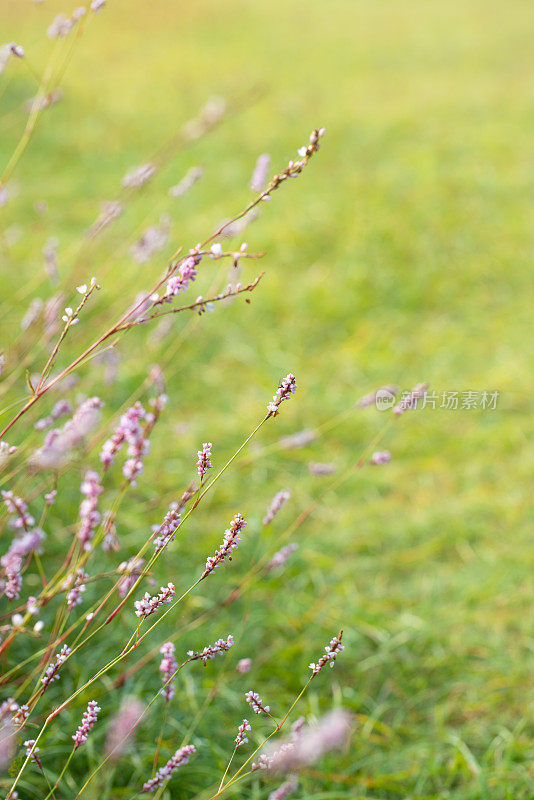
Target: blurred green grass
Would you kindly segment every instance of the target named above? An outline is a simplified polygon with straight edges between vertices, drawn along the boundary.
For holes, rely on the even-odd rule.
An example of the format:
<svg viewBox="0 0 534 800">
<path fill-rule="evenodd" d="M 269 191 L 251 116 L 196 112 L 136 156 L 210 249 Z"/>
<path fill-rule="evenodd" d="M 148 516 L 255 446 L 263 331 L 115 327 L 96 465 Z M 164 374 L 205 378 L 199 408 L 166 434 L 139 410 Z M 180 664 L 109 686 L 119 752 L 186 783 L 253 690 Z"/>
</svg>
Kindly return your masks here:
<svg viewBox="0 0 534 800">
<path fill-rule="evenodd" d="M 283 188 L 244 235 L 253 250 L 266 250 L 266 275 L 249 306 L 239 302 L 190 323 L 176 322 L 170 341 L 158 342 L 145 330 L 132 332 L 123 342 L 119 381 L 105 388 L 99 375 L 82 369 L 80 390 L 102 393 L 110 416 L 144 380 L 148 364 L 165 361 L 170 403 L 143 480 L 118 527 L 122 544 L 133 552 L 174 492 L 188 481 L 199 442 L 211 439 L 218 467 L 255 424 L 279 378 L 290 370 L 297 375 L 299 394 L 258 440 L 266 449 L 281 436 L 302 428 L 324 426 L 377 386 L 396 381 L 406 390 L 423 378 L 436 390 L 500 390 L 498 411 L 426 411 L 407 413 L 380 442 L 394 453 L 389 467 L 359 473 L 328 495 L 298 533 L 299 553 L 281 576 L 253 587 L 249 596 L 223 612 L 209 631 L 216 636 L 237 629 L 239 655 L 256 659 L 250 685 L 283 708 L 298 690 L 307 664 L 342 625 L 348 649 L 302 704 L 309 715 L 340 702 L 359 716 L 350 751 L 321 763 L 301 778 L 302 798 L 531 798 L 533 773 L 532 578 L 534 556 L 528 524 L 528 477 L 532 471 L 528 326 L 530 319 L 533 213 L 531 3 L 348 1 L 246 3 L 111 0 L 80 40 L 65 78 L 63 102 L 46 112 L 14 176 L 19 193 L 2 211 L 3 227 L 20 226 L 23 235 L 1 258 L 2 345 L 8 353 L 30 298 L 49 294 L 42 272 L 41 248 L 49 236 L 59 237 L 61 272 L 73 282 L 95 273 L 105 288 L 88 320 L 118 311 L 161 269 L 165 256 L 139 268 L 126 251 L 139 225 L 155 223 L 164 209 L 173 215 L 173 236 L 167 251 L 189 246 L 249 201 L 248 180 L 258 153 L 268 151 L 276 169 L 285 165 L 316 125 L 328 127 L 323 147 L 299 180 Z M 295 497 L 273 530 L 280 532 L 327 484 L 307 472 L 308 461 L 333 461 L 341 474 L 384 427 L 383 414 L 355 409 L 305 450 L 255 452 L 227 475 L 161 571 L 165 580 L 193 574 L 237 509 L 250 517 L 250 541 L 264 552 L 277 545 L 259 541 L 259 521 L 272 494 L 288 485 Z M 78 252 L 80 237 L 97 215 L 100 201 L 114 197 L 125 170 L 143 162 L 214 94 L 239 97 L 259 84 L 262 96 L 203 140 L 175 156 L 93 253 Z M 24 43 L 32 66 L 41 71 L 51 48 L 44 29 L 65 4 L 1 0 L 4 39 Z M 25 124 L 20 106 L 35 90 L 31 77 L 18 62 L 4 75 L 0 154 L 5 164 Z M 199 736 L 220 729 L 212 754 L 218 768 L 229 750 L 222 734 L 242 715 L 241 681 L 229 674 Z M 184 681 L 177 731 L 183 732 L 212 684 L 216 670 L 209 666 L 201 685 Z M 202 164 L 206 174 L 186 199 L 169 201 L 165 191 L 193 164 Z M 237 558 L 233 575 L 189 602 L 188 615 L 217 603 L 240 575 Z M 157 687 L 158 675 L 149 668 L 134 688 Z M 38 222 L 32 204 L 40 197 L 48 202 L 48 216 Z M 264 797 L 268 788 L 258 780 L 243 796 Z M 200 789 L 212 767 L 201 766 L 194 774 Z M 188 634 L 187 646 L 201 646 L 211 638 L 203 629 L 203 642 Z M 247 262 L 243 277 L 254 277 L 257 264 Z"/>
</svg>

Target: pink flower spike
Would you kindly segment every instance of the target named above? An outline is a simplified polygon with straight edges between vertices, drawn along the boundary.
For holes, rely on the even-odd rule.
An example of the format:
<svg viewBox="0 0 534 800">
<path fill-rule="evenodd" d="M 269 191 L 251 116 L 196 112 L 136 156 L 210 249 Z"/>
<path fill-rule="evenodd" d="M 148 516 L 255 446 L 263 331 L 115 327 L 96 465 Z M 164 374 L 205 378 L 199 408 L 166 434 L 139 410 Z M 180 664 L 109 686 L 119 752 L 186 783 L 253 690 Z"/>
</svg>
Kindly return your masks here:
<svg viewBox="0 0 534 800">
<path fill-rule="evenodd" d="M 281 382 L 273 398 L 273 400 L 267 407 L 267 417 L 276 417 L 279 413 L 279 407 L 282 402 L 290 398 L 293 393 L 295 392 L 297 387 L 295 377 L 291 372 Z"/>
<path fill-rule="evenodd" d="M 235 745 L 236 749 L 243 744 L 249 741 L 246 735 L 246 731 L 251 731 L 251 726 L 247 719 L 243 719 L 241 724 L 239 726 L 237 735 L 235 739 Z"/>
<path fill-rule="evenodd" d="M 157 771 L 155 776 L 144 784 L 141 791 L 144 793 L 153 791 L 163 785 L 179 767 L 188 763 L 190 756 L 196 752 L 196 748 L 192 745 L 188 745 L 178 749 L 167 763 Z"/>
<path fill-rule="evenodd" d="M 201 577 L 201 580 L 211 573 L 217 568 L 226 560 L 232 561 L 232 551 L 237 548 L 241 541 L 240 533 L 246 524 L 247 524 L 242 515 L 238 513 L 234 517 L 229 528 L 225 532 L 221 546 L 216 552 L 214 556 L 208 556 L 205 570 Z"/>
<path fill-rule="evenodd" d="M 204 443 L 203 444 L 202 450 L 197 453 L 198 457 L 197 468 L 198 474 L 201 480 L 201 481 L 208 470 L 212 468 L 211 457 L 212 442 Z"/>
<path fill-rule="evenodd" d="M 217 640 L 214 645 L 206 646 L 203 651 L 199 652 L 192 651 L 192 650 L 187 653 L 190 661 L 198 660 L 202 660 L 205 666 L 208 660 L 212 660 L 216 654 L 226 652 L 233 646 L 234 642 L 232 635 L 228 635 L 227 640 L 221 639 Z"/>
<path fill-rule="evenodd" d="M 270 711 L 270 706 L 264 706 L 260 697 L 258 693 L 254 692 L 252 690 L 245 693 L 245 700 L 250 706 L 256 714 L 266 713 L 267 715 Z"/>
<path fill-rule="evenodd" d="M 341 643 L 343 632 L 342 630 L 337 638 L 336 635 L 325 648 L 325 654 L 319 659 L 317 663 L 310 663 L 309 667 L 312 671 L 312 677 L 318 674 L 327 663 L 330 663 L 330 667 L 333 668 L 335 660 L 338 654 L 344 650 L 344 647 Z"/>
<path fill-rule="evenodd" d="M 159 651 L 163 656 L 160 666 L 160 670 L 162 673 L 164 685 L 162 691 L 162 693 L 167 703 L 171 701 L 175 695 L 175 690 L 172 682 L 174 674 L 178 668 L 178 665 L 174 657 L 175 647 L 172 642 L 167 642 L 162 645 Z"/>
<path fill-rule="evenodd" d="M 81 723 L 76 732 L 72 737 L 75 743 L 74 748 L 75 750 L 86 742 L 90 732 L 97 720 L 97 716 L 101 709 L 95 701 L 90 701 L 85 712 L 84 712 Z"/>
<path fill-rule="evenodd" d="M 135 615 L 141 618 L 145 618 L 154 613 L 164 604 L 170 603 L 175 595 L 175 588 L 173 583 L 169 582 L 166 587 L 162 587 L 159 595 L 151 597 L 147 591 L 141 600 L 135 601 Z"/>
<path fill-rule="evenodd" d="M 291 493 L 289 489 L 287 489 L 279 492 L 275 495 L 268 508 L 265 516 L 263 520 L 263 525 L 265 526 L 269 524 L 290 499 Z"/>
</svg>

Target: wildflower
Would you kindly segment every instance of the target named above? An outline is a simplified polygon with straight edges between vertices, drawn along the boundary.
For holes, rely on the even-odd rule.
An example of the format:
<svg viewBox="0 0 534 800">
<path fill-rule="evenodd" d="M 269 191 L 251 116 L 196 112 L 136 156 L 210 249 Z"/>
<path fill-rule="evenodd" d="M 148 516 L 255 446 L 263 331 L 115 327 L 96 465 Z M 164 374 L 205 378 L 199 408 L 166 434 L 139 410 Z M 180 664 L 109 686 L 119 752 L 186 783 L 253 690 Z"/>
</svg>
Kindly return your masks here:
<svg viewBox="0 0 534 800">
<path fill-rule="evenodd" d="M 160 219 L 160 224 L 148 227 L 131 248 L 131 252 L 132 256 L 137 263 L 142 264 L 146 263 L 151 259 L 153 255 L 163 250 L 168 241 L 170 229 L 170 219 L 167 215 L 163 215 Z"/>
<path fill-rule="evenodd" d="M 44 495 L 46 506 L 50 506 L 54 504 L 56 500 L 57 492 L 58 491 L 54 489 Z"/>
<path fill-rule="evenodd" d="M 198 474 L 201 480 L 208 470 L 212 468 L 211 458 L 211 454 L 212 442 L 204 443 L 203 444 L 202 450 L 197 453 L 198 457 L 197 468 Z"/>
<path fill-rule="evenodd" d="M 122 702 L 116 715 L 113 720 L 108 733 L 104 750 L 105 756 L 109 758 L 112 762 L 116 762 L 124 752 L 129 742 L 136 726 L 140 720 L 144 710 L 144 706 L 136 697 L 126 697 Z"/>
<path fill-rule="evenodd" d="M 58 14 L 47 29 L 47 34 L 49 38 L 63 38 L 69 34 L 73 27 L 73 22 L 63 14 Z"/>
<path fill-rule="evenodd" d="M 192 650 L 187 652 L 190 661 L 197 660 L 202 660 L 205 666 L 208 660 L 212 660 L 216 654 L 226 652 L 233 646 L 234 642 L 232 635 L 228 635 L 227 640 L 221 639 L 217 640 L 213 645 L 207 646 L 200 652 L 196 652 Z"/>
<path fill-rule="evenodd" d="M 269 794 L 268 800 L 284 800 L 298 788 L 298 779 L 296 775 L 292 775 L 275 790 Z"/>
<path fill-rule="evenodd" d="M 6 579 L 4 587 L 4 593 L 8 599 L 17 599 L 20 595 L 22 587 L 22 577 L 20 573 L 20 569 L 22 565 L 20 561 L 18 564 L 9 567 L 6 571 Z"/>
<path fill-rule="evenodd" d="M 43 691 L 54 681 L 59 680 L 60 677 L 58 673 L 72 651 L 67 645 L 64 645 L 59 654 L 56 655 L 56 659 L 54 663 L 49 665 L 41 681 L 43 684 Z"/>
<path fill-rule="evenodd" d="M 175 594 L 174 584 L 169 582 L 166 587 L 160 587 L 160 594 L 152 597 L 147 591 L 143 598 L 134 603 L 136 611 L 135 612 L 136 616 L 142 618 L 146 618 L 160 608 L 163 604 L 170 603 Z"/>
<path fill-rule="evenodd" d="M 120 597 L 122 598 L 126 596 L 139 577 L 142 573 L 142 569 L 145 562 L 142 558 L 133 557 L 129 561 L 125 561 L 120 564 L 117 570 L 124 575 L 119 581 L 117 589 Z"/>
<path fill-rule="evenodd" d="M 19 613 L 15 613 L 17 614 L 13 614 L 12 619 L 11 617 L 13 627 L 21 627 L 23 624 L 24 620 L 23 616 Z"/>
<path fill-rule="evenodd" d="M 44 269 L 49 279 L 53 284 L 57 284 L 59 281 L 59 273 L 57 260 L 58 252 L 58 240 L 54 237 L 50 237 L 47 241 L 42 250 L 42 252 L 44 259 Z"/>
<path fill-rule="evenodd" d="M 163 675 L 164 686 L 162 690 L 162 693 L 167 703 L 171 701 L 175 695 L 175 691 L 172 680 L 175 672 L 178 668 L 178 664 L 174 658 L 175 648 L 174 644 L 171 642 L 167 642 L 162 645 L 159 652 L 164 656 L 159 667 Z"/>
<path fill-rule="evenodd" d="M 170 303 L 170 298 L 177 296 L 180 292 L 185 291 L 188 287 L 190 282 L 194 282 L 197 275 L 197 266 L 201 260 L 201 256 L 193 250 L 191 253 L 181 264 L 178 269 L 178 273 L 171 276 L 167 283 L 165 294 L 166 301 Z"/>
<path fill-rule="evenodd" d="M 173 197 L 183 197 L 203 175 L 203 169 L 199 167 L 191 167 L 180 182 L 169 189 L 169 194 Z"/>
<path fill-rule="evenodd" d="M 318 476 L 325 476 L 333 474 L 336 470 L 335 465 L 331 463 L 311 462 L 308 465 L 308 469 L 311 474 Z"/>
<path fill-rule="evenodd" d="M 317 436 L 316 432 L 311 429 L 305 429 L 295 433 L 279 440 L 278 445 L 285 449 L 299 449 L 306 446 L 316 440 Z"/>
<path fill-rule="evenodd" d="M 26 747 L 26 756 L 29 756 L 32 761 L 42 770 L 42 764 L 39 756 L 40 748 L 34 746 L 36 741 L 37 740 L 30 739 L 25 741 L 22 745 Z"/>
<path fill-rule="evenodd" d="M 29 596 L 26 603 L 26 609 L 28 614 L 35 616 L 39 613 L 39 607 L 36 596 Z"/>
<path fill-rule="evenodd" d="M 132 170 L 126 174 L 122 180 L 122 186 L 126 188 L 139 188 L 146 184 L 153 178 L 157 171 L 155 165 L 151 163 L 146 163 Z"/>
<path fill-rule="evenodd" d="M 235 745 L 236 749 L 243 744 L 249 742 L 248 738 L 245 734 L 246 731 L 251 731 L 251 726 L 247 719 L 243 719 L 239 726 L 237 735 L 235 739 Z"/>
<path fill-rule="evenodd" d="M 72 412 L 72 407 L 68 400 L 64 399 L 60 399 L 54 406 L 49 415 L 38 420 L 34 425 L 36 430 L 45 430 L 53 425 L 54 422 Z"/>
<path fill-rule="evenodd" d="M 169 543 L 174 540 L 175 533 L 181 522 L 181 514 L 178 512 L 176 503 L 176 507 L 171 507 L 165 516 L 162 525 L 155 528 L 159 535 L 154 539 L 155 553 L 156 555 L 166 548 Z"/>
<path fill-rule="evenodd" d="M 373 465 L 380 465 L 389 463 L 391 460 L 391 453 L 388 451 L 374 452 L 370 460 Z"/>
<path fill-rule="evenodd" d="M 397 416 L 401 415 L 407 410 L 417 406 L 417 401 L 424 396 L 428 388 L 429 383 L 419 383 L 405 397 L 403 397 L 393 410 L 394 414 Z"/>
<path fill-rule="evenodd" d="M 257 764 L 252 764 L 252 769 L 266 769 L 272 772 L 289 772 L 297 768 L 308 766 L 316 761 L 329 751 L 343 747 L 347 741 L 350 733 L 351 721 L 350 715 L 343 709 L 337 709 L 327 713 L 315 726 L 302 726 L 299 735 L 291 740 L 285 740 L 274 749 L 268 749 L 266 753 L 261 754 Z"/>
<path fill-rule="evenodd" d="M 49 468 L 57 469 L 67 463 L 72 450 L 80 446 L 89 432 L 98 422 L 100 408 L 104 405 L 98 397 L 91 397 L 81 403 L 72 416 L 61 429 L 52 429 L 46 436 L 42 447 L 35 452 L 32 458 L 32 464 L 36 467 L 44 469 Z"/>
<path fill-rule="evenodd" d="M 270 571 L 271 570 L 283 567 L 292 553 L 298 549 L 299 545 L 296 543 L 292 543 L 287 545 L 278 551 L 271 559 L 266 566 L 266 570 Z"/>
<path fill-rule="evenodd" d="M 188 763 L 190 756 L 196 752 L 196 748 L 192 745 L 188 745 L 178 749 L 167 763 L 157 771 L 155 776 L 144 784 L 141 791 L 144 793 L 153 791 L 160 786 L 171 777 L 172 773 L 176 771 L 179 767 Z"/>
<path fill-rule="evenodd" d="M 215 555 L 207 558 L 205 570 L 200 579 L 202 579 L 219 567 L 227 558 L 230 562 L 232 559 L 232 551 L 237 548 L 241 541 L 240 533 L 246 524 L 246 522 L 241 514 L 237 513 L 230 524 L 230 528 L 226 530 L 220 548 L 216 551 Z"/>
<path fill-rule="evenodd" d="M 33 627 L 34 632 L 38 634 L 44 629 L 44 623 L 42 620 L 38 620 Z"/>
<path fill-rule="evenodd" d="M 72 737 L 74 741 L 74 750 L 75 750 L 87 741 L 89 733 L 93 727 L 97 720 L 97 716 L 101 709 L 95 701 L 90 701 L 82 717 L 82 721 L 76 732 Z"/>
<path fill-rule="evenodd" d="M 312 671 L 312 677 L 318 674 L 327 663 L 330 663 L 331 669 L 334 665 L 334 662 L 338 654 L 344 650 L 344 648 L 341 642 L 343 631 L 341 631 L 338 637 L 333 637 L 328 646 L 325 646 L 325 654 L 319 659 L 317 663 L 310 663 L 309 667 Z"/>
<path fill-rule="evenodd" d="M 301 715 L 291 726 L 291 738 L 294 739 L 299 737 L 305 725 L 306 719 Z"/>
<path fill-rule="evenodd" d="M 101 10 L 104 6 L 106 2 L 106 0 L 92 0 L 90 8 L 95 13 Z"/>
<path fill-rule="evenodd" d="M 67 595 L 66 600 L 69 611 L 76 606 L 82 604 L 82 595 L 86 590 L 85 582 L 87 581 L 88 576 L 82 568 L 78 568 L 75 574 L 70 576 L 63 584 L 63 588 L 68 588 L 71 586 L 70 590 Z"/>
<path fill-rule="evenodd" d="M 255 771 L 259 769 L 264 770 L 269 770 L 274 769 L 281 758 L 285 757 L 295 749 L 295 743 L 291 741 L 287 741 L 282 743 L 277 750 L 272 750 L 269 752 L 260 754 L 259 758 L 257 763 L 251 763 L 251 770 Z"/>
<path fill-rule="evenodd" d="M 216 259 L 221 257 L 223 253 L 223 249 L 221 244 L 219 243 L 215 243 L 210 246 L 211 257 Z"/>
<path fill-rule="evenodd" d="M 245 674 L 250 671 L 252 662 L 250 658 L 244 658 L 239 660 L 236 667 L 236 671 L 241 674 Z"/>
<path fill-rule="evenodd" d="M 297 387 L 294 374 L 289 373 L 281 383 L 273 397 L 273 401 L 267 406 L 267 417 L 276 417 L 279 413 L 279 407 L 282 402 L 290 398 L 291 394 L 295 392 Z"/>
<path fill-rule="evenodd" d="M 96 220 L 86 234 L 89 239 L 97 235 L 109 225 L 123 213 L 124 208 L 123 204 L 118 201 L 108 201 L 101 204 L 100 213 Z"/>
<path fill-rule="evenodd" d="M 25 54 L 24 48 L 20 45 L 15 43 L 16 42 L 11 42 L 9 46 L 9 47 L 11 54 L 19 58 L 24 58 Z"/>
<path fill-rule="evenodd" d="M 250 188 L 255 192 L 262 192 L 266 182 L 271 160 L 269 154 L 265 153 L 258 157 L 250 182 Z"/>
<path fill-rule="evenodd" d="M 35 523 L 35 519 L 28 512 L 28 506 L 22 498 L 15 495 L 12 491 L 2 490 L 1 494 L 4 504 L 12 518 L 10 521 L 11 526 L 17 529 L 24 528 L 27 532 Z"/>
<path fill-rule="evenodd" d="M 101 515 L 98 509 L 98 497 L 104 490 L 100 483 L 100 479 L 99 474 L 89 469 L 86 473 L 80 489 L 84 497 L 80 506 L 80 515 L 81 525 L 77 535 L 85 551 L 89 551 L 92 549 L 91 540 L 101 519 Z"/>
<path fill-rule="evenodd" d="M 256 714 L 269 713 L 270 709 L 270 706 L 264 706 L 257 692 L 249 691 L 245 694 L 245 700 L 250 706 Z"/>
<path fill-rule="evenodd" d="M 264 526 L 268 525 L 285 505 L 291 497 L 291 493 L 289 489 L 287 489 L 279 492 L 275 495 L 268 508 L 266 515 L 263 519 L 263 524 Z"/>
</svg>

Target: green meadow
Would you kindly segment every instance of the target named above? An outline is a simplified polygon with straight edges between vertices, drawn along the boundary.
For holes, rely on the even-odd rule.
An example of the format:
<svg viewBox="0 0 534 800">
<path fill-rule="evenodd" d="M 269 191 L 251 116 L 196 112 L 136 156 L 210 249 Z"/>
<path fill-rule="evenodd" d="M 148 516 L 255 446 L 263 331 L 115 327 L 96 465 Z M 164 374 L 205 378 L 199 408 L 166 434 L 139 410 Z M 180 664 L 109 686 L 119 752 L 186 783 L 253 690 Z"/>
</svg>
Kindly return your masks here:
<svg viewBox="0 0 534 800">
<path fill-rule="evenodd" d="M 144 473 L 123 500 L 117 522 L 120 552 L 95 554 L 95 570 L 106 571 L 136 552 L 195 475 L 196 452 L 206 440 L 213 442 L 213 467 L 220 469 L 260 421 L 281 377 L 294 372 L 299 389 L 238 455 L 191 518 L 152 574 L 157 588 L 172 580 L 182 593 L 195 581 L 237 510 L 249 520 L 241 546 L 230 563 L 186 596 L 180 610 L 119 669 L 110 672 L 66 712 L 41 754 L 55 777 L 71 748 L 71 735 L 88 700 L 99 700 L 105 721 L 126 694 L 149 701 L 160 685 L 158 647 L 172 635 L 180 654 L 232 633 L 237 643 L 227 657 L 180 672 L 161 747 L 166 759 L 186 737 L 197 745 L 198 755 L 163 792 L 163 798 L 212 797 L 231 753 L 238 723 L 249 712 L 255 746 L 271 729 L 246 706 L 242 694 L 252 688 L 283 717 L 330 638 L 343 627 L 345 652 L 312 683 L 293 714 L 315 719 L 337 706 L 354 715 L 350 745 L 303 769 L 295 799 L 521 800 L 534 797 L 534 566 L 529 485 L 533 467 L 531 358 L 534 112 L 531 2 L 352 0 L 226 0 L 112 0 L 84 23 L 83 34 L 55 43 L 45 33 L 55 14 L 72 10 L 66 0 L 0 0 L 1 40 L 23 43 L 26 61 L 11 61 L 0 79 L 0 163 L 4 169 L 25 128 L 27 105 L 50 58 L 55 57 L 64 99 L 44 111 L 8 183 L 11 199 L 0 211 L 0 349 L 7 359 L 0 381 L 0 422 L 5 423 L 29 395 L 25 376 L 41 370 L 50 349 L 36 325 L 21 331 L 20 322 L 34 297 L 45 300 L 56 291 L 44 272 L 42 248 L 55 236 L 63 305 L 75 305 L 75 286 L 95 275 L 101 287 L 60 350 L 57 366 L 64 367 L 157 280 L 176 249 L 193 246 L 255 198 L 248 185 L 258 155 L 270 153 L 272 175 L 284 168 L 315 127 L 327 128 L 320 149 L 297 180 L 286 182 L 231 245 L 266 255 L 241 262 L 243 284 L 266 272 L 251 295 L 215 305 L 213 313 L 176 315 L 165 336 L 143 325 L 117 338 L 116 346 L 76 370 L 77 382 L 50 392 L 4 438 L 21 448 L 17 468 L 0 473 L 1 486 L 32 498 L 52 487 L 52 475 L 27 472 L 21 459 L 43 442 L 32 424 L 60 398 L 99 395 L 106 405 L 84 464 L 98 469 L 98 449 L 129 402 L 150 397 L 146 379 L 153 364 L 163 369 L 169 402 L 155 429 Z M 104 770 L 86 790 L 87 799 L 130 798 L 149 774 L 162 719 L 161 704 L 138 731 L 136 748 L 117 767 Z M 60 478 L 58 500 L 47 517 L 44 571 L 57 569 L 76 528 L 81 468 L 76 460 Z M 117 628 L 95 638 L 52 692 L 74 691 L 117 651 L 136 619 L 129 610 Z M 151 183 L 126 197 L 124 215 L 93 241 L 84 236 L 105 201 L 121 198 L 121 179 L 128 170 L 154 158 L 162 159 Z M 356 404 L 361 397 L 389 383 L 407 390 L 426 380 L 437 400 L 401 416 Z M 182 146 L 175 136 L 214 94 L 226 98 L 229 113 L 209 134 Z M 55 798 L 71 798 L 100 759 L 104 724 L 73 761 Z M 143 265 L 131 258 L 131 244 L 167 213 L 171 233 L 165 248 Z M 220 291 L 228 281 L 228 262 L 205 259 L 188 298 Z M 251 566 L 291 541 L 300 545 L 283 571 L 249 576 Z M 256 772 L 227 795 L 261 800 L 279 783 Z M 261 526 L 266 507 L 277 492 L 288 487 L 293 496 L 269 527 Z M 167 192 L 195 165 L 204 168 L 202 179 L 182 198 Z M 29 770 L 18 787 L 21 800 L 41 798 L 38 772 Z M 316 433 L 307 446 L 288 450 L 280 440 L 306 428 Z M 375 450 L 390 450 L 392 463 L 374 467 L 368 460 Z M 482 392 L 498 392 L 496 408 L 482 408 Z M 22 661 L 32 646 L 27 638 L 10 653 Z M 312 462 L 332 464 L 333 475 L 312 474 Z M 252 658 L 249 675 L 235 673 L 236 660 Z M 477 392 L 477 408 L 461 408 L 465 392 Z M 117 468 L 105 484 L 116 493 L 121 481 Z M 441 407 L 457 391 L 458 408 Z"/>
</svg>

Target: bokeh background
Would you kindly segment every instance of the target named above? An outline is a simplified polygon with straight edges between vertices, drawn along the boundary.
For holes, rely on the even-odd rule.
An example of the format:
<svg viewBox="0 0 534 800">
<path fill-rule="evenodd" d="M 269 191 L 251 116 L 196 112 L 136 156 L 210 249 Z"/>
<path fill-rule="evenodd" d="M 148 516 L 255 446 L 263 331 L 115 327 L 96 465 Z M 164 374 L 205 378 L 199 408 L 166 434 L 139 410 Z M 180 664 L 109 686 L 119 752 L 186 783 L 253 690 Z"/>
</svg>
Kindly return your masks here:
<svg viewBox="0 0 534 800">
<path fill-rule="evenodd" d="M 50 237 L 58 237 L 60 272 L 65 292 L 94 273 L 103 287 L 71 344 L 73 355 L 155 278 L 178 245 L 188 249 L 253 198 L 247 184 L 259 153 L 271 154 L 273 172 L 284 167 L 315 126 L 328 128 L 321 150 L 298 180 L 282 187 L 243 235 L 252 250 L 265 250 L 265 277 L 247 305 L 239 300 L 200 318 L 179 319 L 161 341 L 145 328 L 123 338 L 115 382 L 105 383 L 105 362 L 84 366 L 69 396 L 82 392 L 103 396 L 109 434 L 114 416 L 143 385 L 150 364 L 161 364 L 171 398 L 139 488 L 124 508 L 118 531 L 124 552 L 133 552 L 193 471 L 196 451 L 204 440 L 214 442 L 214 462 L 220 467 L 257 422 L 278 380 L 290 370 L 297 376 L 298 392 L 225 477 L 156 577 L 186 584 L 238 508 L 250 519 L 248 546 L 234 572 L 186 601 L 184 650 L 234 630 L 236 657 L 252 656 L 255 665 L 246 686 L 235 676 L 233 661 L 180 683 L 180 704 L 171 724 L 180 736 L 203 708 L 195 734 L 212 748 L 208 759 L 191 766 L 195 786 L 177 783 L 173 797 L 191 796 L 217 774 L 229 751 L 228 733 L 243 714 L 242 691 L 254 687 L 271 706 L 288 707 L 308 667 L 334 632 L 344 627 L 347 650 L 302 702 L 302 712 L 313 717 L 339 704 L 351 710 L 356 722 L 350 748 L 303 771 L 300 798 L 527 798 L 532 796 L 534 733 L 532 530 L 528 526 L 529 477 L 532 471 L 529 324 L 532 314 L 533 177 L 532 2 L 405 0 L 271 0 L 267 4 L 242 0 L 111 0 L 78 37 L 61 83 L 64 99 L 46 111 L 11 180 L 12 199 L 0 212 L 4 236 L 0 275 L 1 341 L 7 363 L 2 408 L 25 394 L 24 372 L 42 364 L 38 333 L 19 329 L 31 299 L 52 293 L 43 268 L 42 248 Z M 126 213 L 94 244 L 82 239 L 104 201 L 117 197 L 124 172 L 150 159 L 213 94 L 226 97 L 232 112 L 206 138 L 169 152 L 155 180 L 129 200 Z M 356 407 L 359 397 L 389 382 L 406 390 L 424 379 L 435 392 L 498 390 L 498 409 L 414 410 L 391 424 L 388 413 Z M 0 0 L 1 39 L 23 43 L 29 65 L 40 75 L 54 46 L 45 33 L 55 13 L 72 11 L 65 1 Z M 193 618 L 224 598 L 255 553 L 274 552 L 285 528 L 318 497 L 318 506 L 293 537 L 301 546 L 284 572 L 252 586 L 247 595 L 195 632 Z M 20 61 L 1 76 L 0 156 L 4 167 L 25 126 L 24 105 L 37 89 L 31 71 Z M 137 265 L 128 250 L 141 232 L 167 212 L 171 218 L 171 241 L 149 264 Z M 276 491 L 289 487 L 292 500 L 266 535 L 260 531 L 264 509 Z M 394 456 L 390 465 L 350 472 L 375 439 Z M 167 189 L 196 164 L 204 168 L 203 179 L 183 198 L 169 198 Z M 316 441 L 297 451 L 280 448 L 279 438 L 306 428 L 317 431 Z M 309 474 L 309 462 L 328 462 L 347 479 L 330 492 L 331 478 Z M 155 664 L 136 673 L 127 691 L 142 692 L 159 681 Z M 200 291 L 226 279 L 227 265 L 207 264 Z M 135 778 L 154 744 L 148 733 L 129 765 Z M 242 796 L 264 798 L 273 787 L 255 777 Z M 52 516 L 50 535 L 59 551 L 64 533 Z M 255 277 L 259 264 L 243 261 L 243 281 Z M 13 432 L 13 442 L 27 434 L 36 445 L 39 436 L 26 428 Z M 71 502 L 74 522 L 79 496 L 73 482 Z M 46 201 L 47 215 L 35 214 L 35 201 Z M 219 696 L 203 707 L 215 683 Z"/>
</svg>

